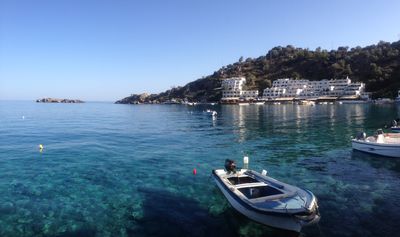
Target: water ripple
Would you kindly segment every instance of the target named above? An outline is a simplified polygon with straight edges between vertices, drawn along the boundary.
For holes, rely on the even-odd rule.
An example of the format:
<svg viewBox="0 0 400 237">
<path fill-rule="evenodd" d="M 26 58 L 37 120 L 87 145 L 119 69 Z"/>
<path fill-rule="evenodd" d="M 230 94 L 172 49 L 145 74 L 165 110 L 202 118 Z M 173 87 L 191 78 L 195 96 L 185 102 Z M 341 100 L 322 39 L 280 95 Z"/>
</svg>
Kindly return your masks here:
<svg viewBox="0 0 400 237">
<path fill-rule="evenodd" d="M 312 190 L 319 198 L 322 217 L 320 225 L 304 228 L 303 236 L 393 236 L 400 232 L 397 221 L 400 211 L 400 161 L 386 159 L 351 151 L 349 138 L 361 129 L 371 132 L 382 125 L 387 119 L 400 116 L 399 107 L 367 105 L 319 105 L 312 107 L 295 105 L 235 106 L 200 106 L 192 107 L 180 106 L 116 105 L 108 103 L 64 104 L 40 104 L 28 102 L 0 102 L 0 193 L 0 236 L 228 236 L 286 236 L 290 234 L 256 224 L 233 210 L 210 178 L 211 169 L 221 167 L 225 158 L 241 160 L 243 155 L 250 155 L 250 166 L 256 170 L 267 169 L 270 175 L 287 182 Z M 217 119 L 213 120 L 205 113 L 205 109 L 215 109 L 218 113 Z M 44 144 L 45 148 L 41 153 L 37 144 Z M 192 175 L 193 167 L 197 169 L 197 176 Z"/>
</svg>

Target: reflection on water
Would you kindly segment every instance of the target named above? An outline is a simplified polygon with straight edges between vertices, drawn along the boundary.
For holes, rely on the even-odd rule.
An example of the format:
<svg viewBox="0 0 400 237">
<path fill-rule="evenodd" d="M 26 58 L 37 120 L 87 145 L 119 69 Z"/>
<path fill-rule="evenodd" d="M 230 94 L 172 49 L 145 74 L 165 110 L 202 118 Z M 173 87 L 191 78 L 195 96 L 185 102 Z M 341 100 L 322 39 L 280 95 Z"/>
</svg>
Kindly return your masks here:
<svg viewBox="0 0 400 237">
<path fill-rule="evenodd" d="M 250 167 L 256 170 L 267 169 L 270 175 L 285 182 L 312 190 L 319 199 L 322 218 L 318 225 L 305 228 L 301 236 L 395 236 L 400 231 L 398 223 L 400 208 L 400 160 L 387 159 L 351 150 L 350 137 L 360 130 L 370 133 L 395 117 L 400 117 L 400 106 L 350 105 L 323 105 L 309 106 L 295 105 L 201 106 L 189 107 L 177 105 L 152 106 L 144 105 L 121 105 L 90 103 L 73 105 L 0 102 L 0 193 L 0 236 L 288 236 L 292 234 L 263 226 L 249 220 L 235 211 L 228 203 L 210 177 L 211 169 L 222 167 L 226 158 L 236 159 L 240 165 L 244 153 L 250 156 Z M 217 119 L 213 120 L 204 110 L 211 109 L 218 111 Z M 46 146 L 41 154 L 36 147 L 40 143 Z M 197 169 L 197 175 L 192 174 L 193 167 Z"/>
</svg>

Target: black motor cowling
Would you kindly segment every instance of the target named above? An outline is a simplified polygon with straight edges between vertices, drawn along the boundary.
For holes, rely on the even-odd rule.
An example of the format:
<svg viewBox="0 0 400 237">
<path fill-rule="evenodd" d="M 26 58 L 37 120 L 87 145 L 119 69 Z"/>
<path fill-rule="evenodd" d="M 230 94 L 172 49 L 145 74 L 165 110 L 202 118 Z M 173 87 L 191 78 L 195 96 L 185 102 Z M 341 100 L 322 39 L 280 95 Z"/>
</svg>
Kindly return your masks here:
<svg viewBox="0 0 400 237">
<path fill-rule="evenodd" d="M 228 159 L 226 159 L 225 162 L 225 169 L 226 169 L 228 173 L 232 173 L 230 172 L 235 173 L 236 171 L 236 166 L 235 161 Z"/>
<path fill-rule="evenodd" d="M 364 132 L 359 132 L 356 137 L 357 140 L 362 140 L 366 139 L 366 133 Z"/>
</svg>

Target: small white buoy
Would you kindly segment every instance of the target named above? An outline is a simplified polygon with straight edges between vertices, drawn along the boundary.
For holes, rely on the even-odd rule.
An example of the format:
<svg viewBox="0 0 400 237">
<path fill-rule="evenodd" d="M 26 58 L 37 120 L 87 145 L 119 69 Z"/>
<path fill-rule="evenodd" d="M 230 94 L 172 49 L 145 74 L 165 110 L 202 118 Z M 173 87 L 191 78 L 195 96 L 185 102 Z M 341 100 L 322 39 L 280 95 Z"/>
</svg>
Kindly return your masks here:
<svg viewBox="0 0 400 237">
<path fill-rule="evenodd" d="M 244 164 L 248 164 L 249 162 L 249 157 L 248 156 L 244 156 L 243 161 Z"/>
<path fill-rule="evenodd" d="M 25 118 L 25 116 L 22 116 L 23 121 Z"/>
<path fill-rule="evenodd" d="M 40 152 L 42 152 L 44 148 L 45 147 L 41 144 L 40 143 L 38 147 Z"/>
<path fill-rule="evenodd" d="M 244 169 L 248 169 L 249 157 L 248 156 L 244 156 L 243 160 L 244 168 Z"/>
<path fill-rule="evenodd" d="M 263 176 L 267 176 L 267 172 L 264 168 L 261 173 Z"/>
</svg>

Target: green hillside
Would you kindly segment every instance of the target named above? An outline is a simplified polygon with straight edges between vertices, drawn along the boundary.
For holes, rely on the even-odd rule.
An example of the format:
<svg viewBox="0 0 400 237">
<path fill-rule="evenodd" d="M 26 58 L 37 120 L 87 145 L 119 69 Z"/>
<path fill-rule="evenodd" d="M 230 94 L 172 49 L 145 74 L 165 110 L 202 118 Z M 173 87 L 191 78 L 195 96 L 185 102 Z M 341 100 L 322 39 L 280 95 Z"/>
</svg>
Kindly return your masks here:
<svg viewBox="0 0 400 237">
<path fill-rule="evenodd" d="M 289 78 L 317 80 L 336 78 L 336 79 L 349 77 L 354 81 L 364 82 L 366 85 L 366 90 L 373 93 L 373 97 L 395 97 L 398 89 L 400 89 L 400 41 L 390 43 L 381 41 L 377 44 L 365 47 L 357 47 L 353 48 L 345 47 L 340 47 L 336 50 L 327 51 L 320 48 L 313 50 L 301 48 L 296 48 L 290 45 L 283 47 L 273 47 L 266 55 L 255 58 L 250 58 L 244 59 L 241 57 L 237 62 L 223 67 L 211 75 L 189 83 L 182 87 L 178 87 L 159 94 L 145 95 L 132 95 L 116 102 L 117 103 L 152 102 L 162 102 L 172 99 L 186 99 L 189 101 L 218 101 L 221 97 L 221 79 L 237 76 L 245 76 L 247 80 L 245 86 L 249 89 L 258 89 L 261 94 L 266 87 L 270 87 L 273 81 L 280 78 Z"/>
</svg>

